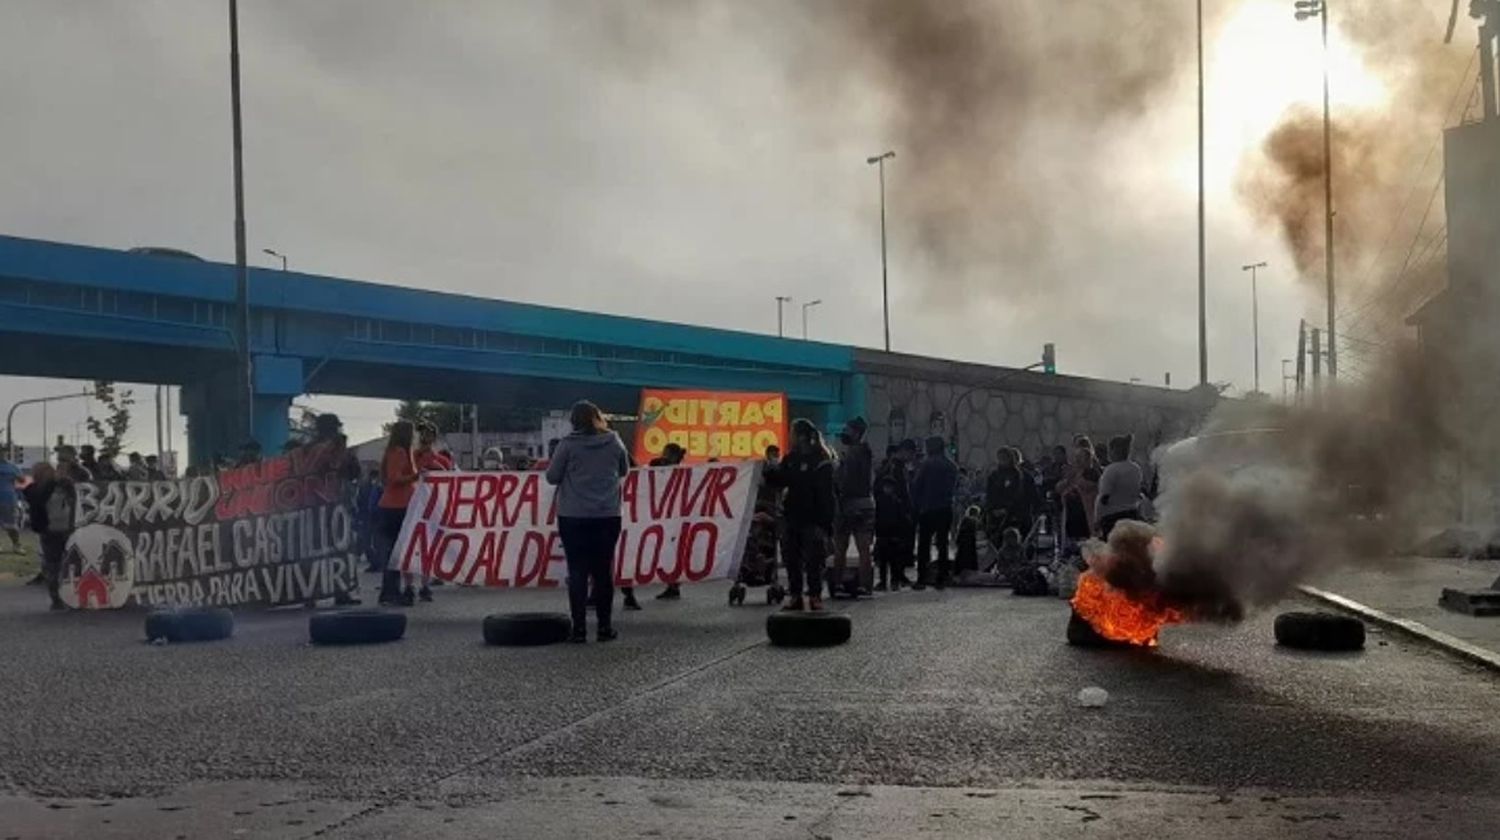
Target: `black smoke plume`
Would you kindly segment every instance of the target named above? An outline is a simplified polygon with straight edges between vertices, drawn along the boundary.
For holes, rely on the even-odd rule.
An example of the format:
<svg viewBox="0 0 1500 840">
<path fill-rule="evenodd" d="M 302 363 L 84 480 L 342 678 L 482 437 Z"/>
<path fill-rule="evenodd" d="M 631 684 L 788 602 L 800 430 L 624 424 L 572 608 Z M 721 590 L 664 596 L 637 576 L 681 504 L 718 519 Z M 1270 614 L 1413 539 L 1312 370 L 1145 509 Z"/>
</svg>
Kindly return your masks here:
<svg viewBox="0 0 1500 840">
<path fill-rule="evenodd" d="M 1456 449 L 1451 402 L 1439 398 L 1452 386 L 1411 353 L 1391 353 L 1382 368 L 1365 383 L 1331 392 L 1324 407 L 1295 409 L 1264 403 L 1224 403 L 1198 436 L 1157 453 L 1163 474 L 1157 526 L 1128 522 L 1111 533 L 1105 563 L 1096 566 L 1113 585 L 1134 592 L 1154 591 L 1169 604 L 1200 620 L 1237 621 L 1256 608 L 1268 606 L 1292 594 L 1296 586 L 1347 564 L 1387 565 L 1410 546 L 1419 524 L 1433 515 L 1430 479 L 1446 454 Z"/>
</svg>

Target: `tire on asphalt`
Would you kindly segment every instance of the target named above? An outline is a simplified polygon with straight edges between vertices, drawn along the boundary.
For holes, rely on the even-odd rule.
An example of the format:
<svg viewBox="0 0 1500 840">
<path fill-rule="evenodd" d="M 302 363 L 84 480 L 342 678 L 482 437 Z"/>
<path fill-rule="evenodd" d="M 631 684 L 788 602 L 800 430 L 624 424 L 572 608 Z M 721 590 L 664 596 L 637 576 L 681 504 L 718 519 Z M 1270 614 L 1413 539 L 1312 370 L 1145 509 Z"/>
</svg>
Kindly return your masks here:
<svg viewBox="0 0 1500 840">
<path fill-rule="evenodd" d="M 553 644 L 567 640 L 573 626 L 569 616 L 559 613 L 533 613 L 494 614 L 485 617 L 483 624 L 483 636 L 486 644 L 501 646 L 537 646 Z"/>
<path fill-rule="evenodd" d="M 232 636 L 234 625 L 233 613 L 228 609 L 220 607 L 185 607 L 160 609 L 148 613 L 145 620 L 145 633 L 147 641 L 163 640 L 172 643 L 222 640 Z"/>
<path fill-rule="evenodd" d="M 815 612 L 778 612 L 767 615 L 766 632 L 772 646 L 783 647 L 823 647 L 843 644 L 851 638 L 852 623 L 848 615 L 840 613 L 819 611 Z"/>
<path fill-rule="evenodd" d="M 1303 650 L 1328 651 L 1355 651 L 1363 648 L 1366 634 L 1363 622 L 1352 616 L 1331 613 L 1294 611 L 1280 614 L 1275 618 L 1274 631 L 1277 644 L 1285 647 Z"/>
<path fill-rule="evenodd" d="M 407 623 L 407 616 L 402 612 L 368 609 L 327 612 L 313 615 L 309 620 L 309 633 L 311 642 L 316 645 L 346 645 L 377 644 L 395 641 L 403 638 Z"/>
<path fill-rule="evenodd" d="M 1070 618 L 1065 631 L 1067 643 L 1072 646 L 1094 648 L 1107 648 L 1114 649 L 1135 647 L 1128 642 L 1114 640 L 1104 637 L 1085 619 L 1075 611 L 1071 611 Z"/>
</svg>

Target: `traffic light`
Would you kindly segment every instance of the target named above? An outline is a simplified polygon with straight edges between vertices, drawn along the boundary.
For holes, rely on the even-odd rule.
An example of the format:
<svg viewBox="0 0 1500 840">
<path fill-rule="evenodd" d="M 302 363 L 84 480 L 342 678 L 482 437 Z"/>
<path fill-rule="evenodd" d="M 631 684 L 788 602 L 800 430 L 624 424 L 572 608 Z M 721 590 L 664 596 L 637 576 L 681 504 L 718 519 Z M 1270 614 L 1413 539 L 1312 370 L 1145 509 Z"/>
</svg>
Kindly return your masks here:
<svg viewBox="0 0 1500 840">
<path fill-rule="evenodd" d="M 1052 343 L 1045 343 L 1043 347 L 1042 360 L 1042 369 L 1045 374 L 1056 374 L 1055 345 Z"/>
</svg>

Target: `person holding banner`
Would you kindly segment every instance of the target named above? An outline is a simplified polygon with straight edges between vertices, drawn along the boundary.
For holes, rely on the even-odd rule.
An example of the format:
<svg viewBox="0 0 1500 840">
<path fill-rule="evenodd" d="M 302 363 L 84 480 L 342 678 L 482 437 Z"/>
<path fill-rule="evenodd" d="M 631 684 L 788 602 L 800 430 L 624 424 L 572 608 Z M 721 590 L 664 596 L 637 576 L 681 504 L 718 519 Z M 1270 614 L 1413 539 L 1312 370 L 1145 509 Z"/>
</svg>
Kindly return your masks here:
<svg viewBox="0 0 1500 840">
<path fill-rule="evenodd" d="M 419 475 L 434 471 L 452 471 L 455 467 L 453 459 L 446 453 L 436 448 L 439 435 L 436 426 L 428 421 L 421 421 L 417 427 L 418 445 L 413 454 L 413 459 Z M 431 580 L 426 576 L 421 576 L 421 585 L 416 597 L 423 602 L 432 602 Z M 406 594 L 410 592 L 417 577 L 408 573 L 404 578 Z"/>
<path fill-rule="evenodd" d="M 587 642 L 586 619 L 587 604 L 591 590 L 597 618 L 597 640 L 604 643 L 618 638 L 612 623 L 614 556 L 621 529 L 621 481 L 630 471 L 631 459 L 620 437 L 609 428 L 599 408 L 588 400 L 574 404 L 570 418 L 573 431 L 558 446 L 545 472 L 547 482 L 557 487 L 557 523 L 568 569 L 568 592 L 572 625 L 571 642 Z"/>
<path fill-rule="evenodd" d="M 675 443 L 668 443 L 664 448 L 661 456 L 650 461 L 648 465 L 652 467 L 675 466 L 682 464 L 686 458 L 687 452 L 682 446 Z M 656 600 L 676 600 L 681 598 L 680 584 L 672 583 L 656 596 Z M 627 607 L 635 603 L 633 587 L 624 588 Z M 640 609 L 637 603 L 634 608 Z"/>
<path fill-rule="evenodd" d="M 818 429 L 810 420 L 798 419 L 792 425 L 793 448 L 787 458 L 774 468 L 768 467 L 765 477 L 768 483 L 786 490 L 783 502 L 783 559 L 788 575 L 790 599 L 784 609 L 789 611 L 820 610 L 824 569 L 836 513 L 834 462 Z"/>
<path fill-rule="evenodd" d="M 376 552 L 383 569 L 379 603 L 383 605 L 413 606 L 415 602 L 415 594 L 409 585 L 401 592 L 402 573 L 390 567 L 390 558 L 403 526 L 407 507 L 420 476 L 413 455 L 414 426 L 409 420 L 399 420 L 393 424 L 382 461 L 381 476 L 383 487 L 378 506 L 379 517 L 377 535 L 382 543 Z"/>
</svg>

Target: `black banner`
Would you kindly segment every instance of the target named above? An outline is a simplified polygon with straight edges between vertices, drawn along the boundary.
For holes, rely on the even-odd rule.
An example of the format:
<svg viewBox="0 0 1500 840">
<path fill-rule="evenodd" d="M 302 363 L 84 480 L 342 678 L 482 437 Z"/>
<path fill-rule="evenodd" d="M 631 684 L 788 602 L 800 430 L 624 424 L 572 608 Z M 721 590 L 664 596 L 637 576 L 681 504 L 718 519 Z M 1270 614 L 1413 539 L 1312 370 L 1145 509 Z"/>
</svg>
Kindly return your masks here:
<svg viewBox="0 0 1500 840">
<path fill-rule="evenodd" d="M 350 488 L 344 475 L 348 453 L 341 444 L 327 443 L 303 446 L 287 454 L 213 475 L 164 481 L 114 481 L 78 484 L 76 529 L 69 538 L 62 569 L 61 596 L 72 607 L 94 609 L 136 604 L 145 606 L 266 605 L 296 604 L 353 590 L 357 583 L 358 562 Z"/>
</svg>

